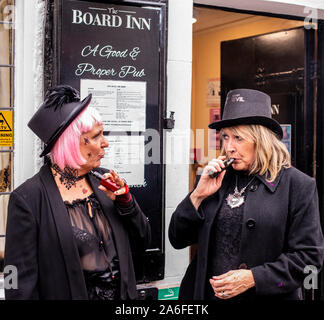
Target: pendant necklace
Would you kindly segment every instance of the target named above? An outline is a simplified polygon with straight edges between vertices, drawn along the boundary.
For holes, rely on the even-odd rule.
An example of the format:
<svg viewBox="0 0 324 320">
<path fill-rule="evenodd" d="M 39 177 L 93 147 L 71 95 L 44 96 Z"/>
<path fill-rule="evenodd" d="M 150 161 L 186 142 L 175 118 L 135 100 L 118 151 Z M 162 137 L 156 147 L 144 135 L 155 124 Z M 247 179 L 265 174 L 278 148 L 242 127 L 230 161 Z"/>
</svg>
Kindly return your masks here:
<svg viewBox="0 0 324 320">
<path fill-rule="evenodd" d="M 243 204 L 245 200 L 244 195 L 243 195 L 246 189 L 251 183 L 254 180 L 255 176 L 250 180 L 248 184 L 239 191 L 238 192 L 237 181 L 237 174 L 236 177 L 236 185 L 234 191 L 234 193 L 228 195 L 228 196 L 226 199 L 227 204 L 231 209 L 239 207 Z"/>
</svg>

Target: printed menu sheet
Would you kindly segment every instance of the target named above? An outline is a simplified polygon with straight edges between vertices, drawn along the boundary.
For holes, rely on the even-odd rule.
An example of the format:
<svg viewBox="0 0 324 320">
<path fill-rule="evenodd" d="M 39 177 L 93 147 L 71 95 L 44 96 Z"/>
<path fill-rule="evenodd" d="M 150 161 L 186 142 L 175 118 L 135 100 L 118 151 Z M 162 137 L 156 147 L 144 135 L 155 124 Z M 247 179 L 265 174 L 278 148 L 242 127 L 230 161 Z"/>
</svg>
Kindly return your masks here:
<svg viewBox="0 0 324 320">
<path fill-rule="evenodd" d="M 81 79 L 80 91 L 81 95 L 81 99 L 85 98 L 88 94 L 92 93 L 91 106 L 96 108 L 102 116 L 104 131 L 145 131 L 146 127 L 146 82 L 142 81 L 131 81 L 101 80 Z"/>
</svg>

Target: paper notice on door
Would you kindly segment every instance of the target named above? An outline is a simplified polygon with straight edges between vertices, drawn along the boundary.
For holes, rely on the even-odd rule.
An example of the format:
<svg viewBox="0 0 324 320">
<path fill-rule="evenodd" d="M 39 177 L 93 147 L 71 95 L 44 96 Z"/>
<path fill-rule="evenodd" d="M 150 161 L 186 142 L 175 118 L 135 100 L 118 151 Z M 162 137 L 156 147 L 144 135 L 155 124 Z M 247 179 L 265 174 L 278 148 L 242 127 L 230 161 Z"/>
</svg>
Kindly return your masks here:
<svg viewBox="0 0 324 320">
<path fill-rule="evenodd" d="M 97 108 L 102 117 L 104 131 L 145 131 L 146 127 L 146 82 L 140 81 L 127 81 L 101 80 L 81 79 L 80 89 L 81 99 L 85 98 L 88 94 L 92 93 L 91 106 Z"/>
<path fill-rule="evenodd" d="M 145 163 L 144 152 L 144 136 L 130 136 L 124 135 L 118 136 L 108 135 L 106 137 L 109 143 L 109 146 L 106 150 L 105 156 L 101 162 L 101 166 L 105 168 L 114 170 L 116 173 L 126 180 L 129 186 L 137 186 L 144 185 L 144 167 Z"/>
<path fill-rule="evenodd" d="M 220 90 L 220 79 L 218 78 L 207 79 L 207 107 L 219 107 L 220 109 L 221 98 L 219 94 Z"/>
</svg>

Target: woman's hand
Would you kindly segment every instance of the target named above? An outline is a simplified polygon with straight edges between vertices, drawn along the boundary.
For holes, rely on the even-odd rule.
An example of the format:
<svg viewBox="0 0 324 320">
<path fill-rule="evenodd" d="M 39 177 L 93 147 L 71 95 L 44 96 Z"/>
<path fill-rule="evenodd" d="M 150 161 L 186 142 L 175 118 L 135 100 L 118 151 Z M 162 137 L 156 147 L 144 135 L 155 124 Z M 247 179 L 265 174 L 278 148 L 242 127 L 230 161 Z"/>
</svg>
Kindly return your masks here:
<svg viewBox="0 0 324 320">
<path fill-rule="evenodd" d="M 213 276 L 209 281 L 215 293 L 215 296 L 221 299 L 227 299 L 232 298 L 244 292 L 250 288 L 255 286 L 254 278 L 251 270 L 241 269 L 237 270 L 231 270 L 228 272 L 219 276 Z"/>
<path fill-rule="evenodd" d="M 101 185 L 99 187 L 100 190 L 106 193 L 106 194 L 111 200 L 115 201 L 116 197 L 117 196 L 123 194 L 125 191 L 125 184 L 124 180 L 119 177 L 113 170 L 110 170 L 110 172 L 103 175 L 103 179 L 105 180 L 109 179 L 119 185 L 121 188 L 114 192 Z"/>
<path fill-rule="evenodd" d="M 198 184 L 195 189 L 190 196 L 191 200 L 197 211 L 200 204 L 205 198 L 214 193 L 218 191 L 220 188 L 226 171 L 225 170 L 216 178 L 211 178 L 209 174 L 220 172 L 225 166 L 223 162 L 226 158 L 225 156 L 221 156 L 216 159 L 211 160 L 208 164 L 203 170 L 201 177 Z"/>
</svg>

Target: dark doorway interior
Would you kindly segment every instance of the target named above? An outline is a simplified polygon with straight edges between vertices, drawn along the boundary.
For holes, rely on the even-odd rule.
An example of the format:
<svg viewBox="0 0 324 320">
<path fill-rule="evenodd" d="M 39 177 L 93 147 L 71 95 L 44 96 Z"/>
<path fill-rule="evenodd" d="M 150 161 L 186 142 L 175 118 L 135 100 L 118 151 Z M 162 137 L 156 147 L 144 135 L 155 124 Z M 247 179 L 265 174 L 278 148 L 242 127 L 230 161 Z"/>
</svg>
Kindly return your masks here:
<svg viewBox="0 0 324 320">
<path fill-rule="evenodd" d="M 293 165 L 302 171 L 313 176 L 313 140 L 314 134 L 312 80 L 310 76 L 310 68 L 308 61 L 310 52 L 312 55 L 313 32 L 304 28 L 298 28 L 257 36 L 222 42 L 221 47 L 221 94 L 222 106 L 224 105 L 226 96 L 230 90 L 240 88 L 248 88 L 263 91 L 271 96 L 273 117 L 282 125 L 285 134 L 284 141 L 290 151 Z"/>
</svg>

